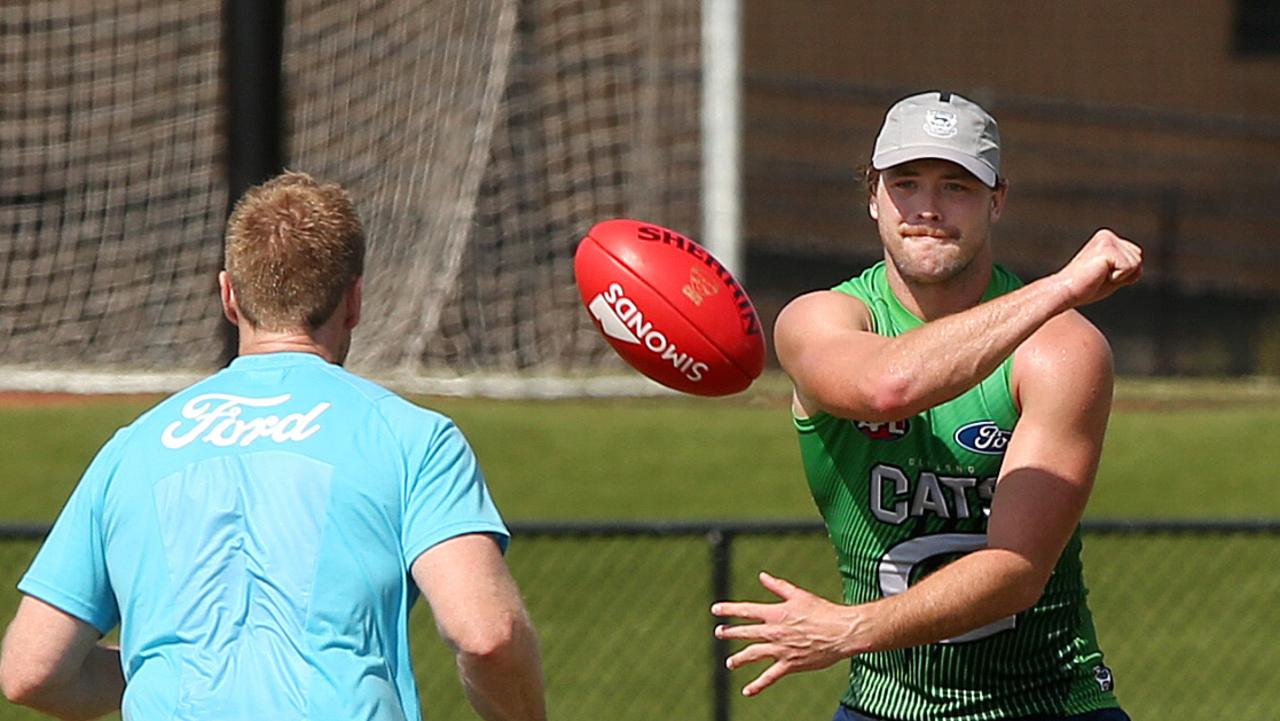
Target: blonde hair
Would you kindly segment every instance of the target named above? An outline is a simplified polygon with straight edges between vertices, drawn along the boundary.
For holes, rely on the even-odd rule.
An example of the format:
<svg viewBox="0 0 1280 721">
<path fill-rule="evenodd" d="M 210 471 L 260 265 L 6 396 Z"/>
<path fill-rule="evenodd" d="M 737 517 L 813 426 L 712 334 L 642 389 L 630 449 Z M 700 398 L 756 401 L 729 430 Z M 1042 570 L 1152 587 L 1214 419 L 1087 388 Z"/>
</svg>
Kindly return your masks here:
<svg viewBox="0 0 1280 721">
<path fill-rule="evenodd" d="M 240 312 L 252 326 L 275 331 L 304 329 L 313 331 L 331 317 L 346 292 L 363 273 L 365 234 L 348 193 L 336 184 L 321 184 L 305 173 L 286 172 L 246 192 L 237 203 L 228 222 L 225 244 L 225 264 Z"/>
<path fill-rule="evenodd" d="M 874 198 L 877 192 L 879 183 L 881 178 L 881 171 L 875 169 L 871 163 L 857 166 L 856 173 L 860 178 L 868 194 L 868 198 Z M 1002 175 L 997 177 L 996 187 L 991 190 L 999 190 L 1001 187 L 1009 185 L 1007 179 Z"/>
</svg>

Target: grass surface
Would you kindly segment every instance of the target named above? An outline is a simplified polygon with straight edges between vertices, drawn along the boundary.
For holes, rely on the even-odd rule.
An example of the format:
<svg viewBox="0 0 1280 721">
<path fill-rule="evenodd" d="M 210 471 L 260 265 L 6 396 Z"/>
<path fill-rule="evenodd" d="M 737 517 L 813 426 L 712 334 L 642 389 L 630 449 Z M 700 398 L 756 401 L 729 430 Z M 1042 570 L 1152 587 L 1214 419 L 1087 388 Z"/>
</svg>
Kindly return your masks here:
<svg viewBox="0 0 1280 721">
<path fill-rule="evenodd" d="M 743 397 L 715 400 L 674 397 L 605 400 L 507 401 L 424 398 L 417 401 L 452 416 L 472 441 L 504 514 L 510 519 L 810 518 L 816 515 L 801 473 L 796 439 L 790 425 L 784 386 L 772 377 Z M 1096 489 L 1088 513 L 1094 517 L 1280 517 L 1280 494 L 1267 469 L 1280 467 L 1280 444 L 1270 443 L 1270 434 L 1280 426 L 1280 384 L 1255 382 L 1186 382 L 1120 381 Z M 0 408 L 0 438 L 4 438 L 5 497 L 0 520 L 51 520 L 94 453 L 116 428 L 129 422 L 156 400 L 133 398 L 65 406 Z"/>
<path fill-rule="evenodd" d="M 476 449 L 498 502 L 509 521 L 563 519 L 817 518 L 801 473 L 783 380 L 765 378 L 748 394 L 725 400 L 669 398 L 505 402 L 432 398 L 419 401 L 454 417 Z M 1272 601 L 1280 587 L 1276 539 L 1259 536 L 1091 536 L 1086 539 L 1086 565 L 1102 642 L 1117 675 L 1118 691 L 1134 718 L 1270 720 L 1274 689 L 1280 686 L 1280 658 L 1270 647 L 1280 631 L 1280 612 Z M 553 717 L 564 719 L 710 719 L 709 552 L 705 538 L 679 539 L 518 539 L 509 557 L 541 636 Z M 1280 465 L 1280 444 L 1270 444 L 1269 433 L 1280 426 L 1280 385 L 1268 383 L 1121 381 L 1096 489 L 1087 515 L 1094 517 L 1280 517 L 1280 492 L 1266 470 Z M 88 461 L 112 432 L 150 406 L 156 399 L 125 398 L 51 407 L 0 407 L 5 475 L 0 521 L 52 521 Z M 827 540 L 815 535 L 801 538 L 744 537 L 736 543 L 731 574 L 735 596 L 764 600 L 753 575 L 766 568 L 833 598 L 839 589 Z M 733 721 L 829 718 L 846 671 L 842 666 L 786 679 L 759 699 L 733 699 Z M 420 607 L 412 627 L 427 719 L 470 719 L 448 658 Z M 36 548 L 32 543 L 0 543 L 0 581 L 10 588 Z M 0 720 L 38 718 L 0 702 Z M 759 666 L 732 674 L 735 690 L 763 668 Z M 7 619 L 18 595 L 0 594 L 0 611 Z M 1213 668 L 1212 679 L 1201 679 L 1201 668 Z"/>
</svg>

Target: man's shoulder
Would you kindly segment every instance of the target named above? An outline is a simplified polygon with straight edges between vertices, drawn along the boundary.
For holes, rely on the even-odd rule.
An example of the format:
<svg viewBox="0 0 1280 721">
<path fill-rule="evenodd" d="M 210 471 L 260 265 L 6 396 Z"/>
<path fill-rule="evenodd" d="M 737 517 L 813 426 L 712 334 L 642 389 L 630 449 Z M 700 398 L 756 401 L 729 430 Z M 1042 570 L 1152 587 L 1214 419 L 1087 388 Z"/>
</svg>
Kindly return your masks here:
<svg viewBox="0 0 1280 721">
<path fill-rule="evenodd" d="M 816 290 L 797 297 L 787 303 L 775 320 L 774 336 L 775 344 L 804 343 L 813 339 L 815 333 L 819 331 L 869 330 L 876 326 L 866 301 L 856 295 L 844 293 L 837 290 Z"/>
<path fill-rule="evenodd" d="M 1013 382 L 1021 387 L 1028 381 L 1043 381 L 1063 390 L 1088 387 L 1088 380 L 1111 376 L 1112 370 L 1112 358 L 1110 346 L 1104 334 L 1078 311 L 1069 310 L 1047 321 L 1016 349 L 1013 358 Z"/>
<path fill-rule="evenodd" d="M 1104 334 L 1080 312 L 1075 310 L 1068 310 L 1048 320 L 1029 337 L 1018 349 L 1018 353 L 1029 352 L 1042 353 L 1046 351 L 1064 351 L 1073 356 L 1088 355 L 1109 355 L 1110 351 L 1108 342 Z"/>
<path fill-rule="evenodd" d="M 785 314 L 795 317 L 807 317 L 811 315 L 821 318 L 834 312 L 838 317 L 852 308 L 865 307 L 883 293 L 887 286 L 885 262 L 879 261 L 861 272 L 831 287 L 809 291 L 791 299 L 783 309 Z"/>
<path fill-rule="evenodd" d="M 443 429 L 453 425 L 452 419 L 440 412 L 418 404 L 396 391 L 381 384 L 337 366 L 326 369 L 329 373 L 369 403 L 376 413 L 386 420 L 390 428 L 398 434 L 408 433 L 432 436 L 437 434 Z"/>
</svg>

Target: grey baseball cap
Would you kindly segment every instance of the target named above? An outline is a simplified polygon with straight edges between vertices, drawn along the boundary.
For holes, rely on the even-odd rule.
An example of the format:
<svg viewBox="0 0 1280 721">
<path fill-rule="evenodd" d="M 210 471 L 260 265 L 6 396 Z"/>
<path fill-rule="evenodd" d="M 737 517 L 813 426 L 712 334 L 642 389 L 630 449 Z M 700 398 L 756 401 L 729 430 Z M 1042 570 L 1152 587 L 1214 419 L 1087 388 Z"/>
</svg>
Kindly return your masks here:
<svg viewBox="0 0 1280 721">
<path fill-rule="evenodd" d="M 961 165 L 989 187 L 995 187 L 1000 173 L 1000 140 L 998 126 L 994 118 L 977 104 L 959 95 L 944 91 L 931 91 L 910 96 L 895 103 L 887 112 L 883 126 L 876 140 L 872 158 L 872 167 L 881 170 L 913 160 L 931 158 L 947 160 Z"/>
</svg>

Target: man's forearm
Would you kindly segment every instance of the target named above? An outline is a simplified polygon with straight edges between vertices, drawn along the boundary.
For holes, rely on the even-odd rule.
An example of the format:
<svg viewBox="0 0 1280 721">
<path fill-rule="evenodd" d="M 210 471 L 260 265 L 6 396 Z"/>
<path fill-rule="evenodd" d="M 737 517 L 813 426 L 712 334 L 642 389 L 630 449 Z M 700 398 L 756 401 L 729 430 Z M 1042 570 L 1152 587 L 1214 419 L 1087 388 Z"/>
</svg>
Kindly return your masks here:
<svg viewBox="0 0 1280 721">
<path fill-rule="evenodd" d="M 461 679 L 471 704 L 486 721 L 545 721 L 546 717 L 542 672 L 533 629 L 525 626 L 520 628 L 510 642 L 492 653 L 481 655 L 459 653 L 457 659 Z"/>
<path fill-rule="evenodd" d="M 985 378 L 1024 341 L 1051 318 L 1072 307 L 1068 287 L 1052 275 L 1013 292 L 959 313 L 930 322 L 888 341 L 864 372 L 881 388 L 888 389 L 880 405 L 896 417 L 907 417 L 956 397 Z"/>
<path fill-rule="evenodd" d="M 754 695 L 789 673 L 825 668 L 838 661 L 865 653 L 925 645 L 969 633 L 1033 605 L 1043 591 L 1043 577 L 1020 555 L 1004 549 L 987 548 L 974 551 L 935 572 L 900 594 L 853 607 L 833 602 L 765 573 L 759 574 L 763 586 L 782 600 L 778 603 L 718 602 L 710 609 L 715 616 L 744 619 L 753 623 L 717 625 L 716 638 L 753 642 L 726 659 L 729 670 L 770 658 L 775 663 L 742 690 L 745 695 Z"/>
<path fill-rule="evenodd" d="M 959 636 L 1020 612 L 1034 604 L 1043 591 L 1043 578 L 1025 558 L 1004 549 L 983 549 L 966 555 L 930 575 L 903 593 L 866 604 L 849 607 L 852 628 L 850 655 L 924 645 Z"/>
<path fill-rule="evenodd" d="M 52 716 L 69 721 L 93 719 L 120 709 L 125 684 L 123 675 L 118 647 L 99 644 L 91 650 L 76 673 L 62 681 L 37 688 L 18 702 Z"/>
</svg>

